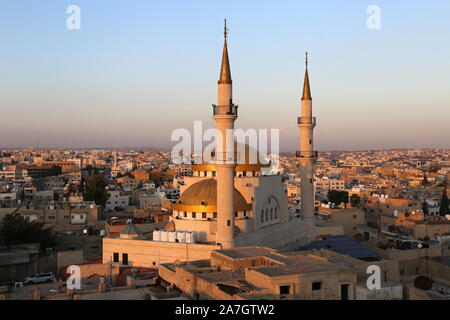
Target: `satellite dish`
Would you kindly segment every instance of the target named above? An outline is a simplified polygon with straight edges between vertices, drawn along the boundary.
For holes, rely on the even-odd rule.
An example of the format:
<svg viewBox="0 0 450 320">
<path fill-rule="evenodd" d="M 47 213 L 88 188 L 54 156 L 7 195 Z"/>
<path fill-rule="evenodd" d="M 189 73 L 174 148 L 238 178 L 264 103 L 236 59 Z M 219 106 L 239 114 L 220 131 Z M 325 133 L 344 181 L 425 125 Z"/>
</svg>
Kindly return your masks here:
<svg viewBox="0 0 450 320">
<path fill-rule="evenodd" d="M 430 290 L 432 287 L 432 280 L 425 276 L 418 276 L 414 281 L 414 286 L 419 289 L 426 291 Z"/>
<path fill-rule="evenodd" d="M 420 243 L 416 246 L 420 249 L 422 248 L 422 244 Z"/>
</svg>

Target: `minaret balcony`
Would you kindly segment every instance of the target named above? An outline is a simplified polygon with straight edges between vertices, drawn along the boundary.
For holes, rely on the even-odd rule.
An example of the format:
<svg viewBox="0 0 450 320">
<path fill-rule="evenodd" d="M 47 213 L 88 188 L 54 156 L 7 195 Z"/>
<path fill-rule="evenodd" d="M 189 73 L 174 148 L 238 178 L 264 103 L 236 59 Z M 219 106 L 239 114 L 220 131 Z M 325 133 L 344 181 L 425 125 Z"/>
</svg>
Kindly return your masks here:
<svg viewBox="0 0 450 320">
<path fill-rule="evenodd" d="M 314 159 L 318 158 L 318 151 L 296 151 L 296 157 L 299 158 L 310 158 Z"/>
<path fill-rule="evenodd" d="M 213 108 L 213 114 L 214 116 L 219 115 L 232 115 L 237 117 L 238 115 L 238 105 L 230 104 L 232 105 L 226 106 L 218 106 L 213 104 L 212 106 Z"/>
<path fill-rule="evenodd" d="M 316 126 L 316 117 L 298 117 L 298 124 L 313 124 L 311 125 Z"/>
</svg>

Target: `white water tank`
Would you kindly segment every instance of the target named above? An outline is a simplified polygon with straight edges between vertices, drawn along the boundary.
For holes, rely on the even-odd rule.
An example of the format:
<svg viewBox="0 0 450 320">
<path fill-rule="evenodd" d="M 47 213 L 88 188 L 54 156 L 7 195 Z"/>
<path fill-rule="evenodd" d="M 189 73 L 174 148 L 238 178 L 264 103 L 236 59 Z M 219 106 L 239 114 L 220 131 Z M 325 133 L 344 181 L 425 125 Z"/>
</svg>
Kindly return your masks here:
<svg viewBox="0 0 450 320">
<path fill-rule="evenodd" d="M 161 231 L 157 230 L 153 231 L 153 241 L 161 241 Z"/>
<path fill-rule="evenodd" d="M 398 210 L 394 210 L 394 217 L 398 217 Z"/>
<path fill-rule="evenodd" d="M 196 241 L 195 233 L 193 232 L 186 232 L 186 243 L 195 243 Z"/>
<path fill-rule="evenodd" d="M 161 231 L 161 236 L 160 241 L 162 241 L 167 242 L 168 240 L 168 231 Z"/>
<path fill-rule="evenodd" d="M 185 243 L 186 241 L 186 232 L 182 231 L 178 231 L 177 234 L 177 236 L 178 242 Z"/>
<path fill-rule="evenodd" d="M 175 242 L 177 236 L 177 232 L 175 231 L 171 232 L 168 232 L 168 241 L 171 242 Z"/>
</svg>

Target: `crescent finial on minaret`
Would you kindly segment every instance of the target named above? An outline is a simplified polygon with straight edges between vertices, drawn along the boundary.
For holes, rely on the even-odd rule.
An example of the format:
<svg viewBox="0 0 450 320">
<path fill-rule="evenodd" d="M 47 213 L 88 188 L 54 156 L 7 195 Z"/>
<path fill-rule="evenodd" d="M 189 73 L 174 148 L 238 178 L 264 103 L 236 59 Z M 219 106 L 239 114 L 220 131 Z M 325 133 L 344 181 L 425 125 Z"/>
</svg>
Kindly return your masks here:
<svg viewBox="0 0 450 320">
<path fill-rule="evenodd" d="M 227 40 L 228 29 L 227 28 L 227 22 L 225 18 L 224 21 L 224 39 Z"/>
</svg>

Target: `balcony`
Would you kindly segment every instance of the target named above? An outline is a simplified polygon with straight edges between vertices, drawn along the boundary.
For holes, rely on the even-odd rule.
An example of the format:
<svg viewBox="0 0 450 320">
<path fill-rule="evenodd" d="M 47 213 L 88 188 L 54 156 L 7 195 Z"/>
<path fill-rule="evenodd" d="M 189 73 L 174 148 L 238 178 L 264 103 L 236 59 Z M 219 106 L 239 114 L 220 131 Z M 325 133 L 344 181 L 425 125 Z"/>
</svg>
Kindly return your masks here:
<svg viewBox="0 0 450 320">
<path fill-rule="evenodd" d="M 238 113 L 237 108 L 238 110 L 238 105 L 231 104 L 228 108 L 228 110 L 224 113 L 219 113 L 219 108 L 218 106 L 213 104 L 212 106 L 213 108 L 213 115 L 231 115 L 238 116 Z"/>
<path fill-rule="evenodd" d="M 298 117 L 298 124 L 311 124 L 315 126 L 316 124 L 316 117 Z"/>
<path fill-rule="evenodd" d="M 296 157 L 299 158 L 311 158 L 316 159 L 318 156 L 318 151 L 296 151 Z"/>
</svg>

